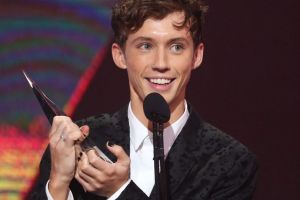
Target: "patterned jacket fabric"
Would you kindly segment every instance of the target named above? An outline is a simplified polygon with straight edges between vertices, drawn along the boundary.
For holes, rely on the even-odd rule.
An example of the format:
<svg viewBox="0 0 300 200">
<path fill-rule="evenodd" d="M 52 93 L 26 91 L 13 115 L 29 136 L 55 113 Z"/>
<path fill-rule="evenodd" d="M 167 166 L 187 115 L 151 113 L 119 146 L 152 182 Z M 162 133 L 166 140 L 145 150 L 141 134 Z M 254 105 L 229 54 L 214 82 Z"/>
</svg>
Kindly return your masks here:
<svg viewBox="0 0 300 200">
<path fill-rule="evenodd" d="M 252 198 L 255 187 L 257 168 L 257 164 L 255 156 L 243 145 L 228 135 L 209 124 L 201 120 L 197 113 L 189 106 L 190 117 L 171 148 L 165 162 L 167 173 L 167 184 L 169 200 L 247 200 Z M 110 141 L 122 146 L 129 156 L 129 126 L 126 107 L 113 114 L 102 114 L 98 116 L 88 118 L 77 122 L 79 126 L 86 124 L 90 126 L 90 133 L 89 137 L 106 153 L 108 153 L 105 147 L 106 142 Z M 45 187 L 49 178 L 51 163 L 49 147 L 47 147 L 40 164 L 40 175 L 37 180 L 29 199 L 47 199 L 45 191 Z M 156 199 L 155 189 L 154 188 L 149 198 L 131 181 L 124 191 L 123 191 L 117 200 L 131 200 Z M 84 191 L 80 184 L 74 179 L 70 186 L 72 192 L 75 200 L 102 200 L 107 199 Z"/>
</svg>

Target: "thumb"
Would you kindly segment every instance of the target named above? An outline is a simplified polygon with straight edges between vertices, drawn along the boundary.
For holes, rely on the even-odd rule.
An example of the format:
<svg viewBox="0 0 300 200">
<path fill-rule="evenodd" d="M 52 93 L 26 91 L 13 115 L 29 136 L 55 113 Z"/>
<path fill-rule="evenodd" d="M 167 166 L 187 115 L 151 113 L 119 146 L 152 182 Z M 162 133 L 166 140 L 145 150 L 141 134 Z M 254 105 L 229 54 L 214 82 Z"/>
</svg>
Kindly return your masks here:
<svg viewBox="0 0 300 200">
<path fill-rule="evenodd" d="M 87 137 L 89 133 L 89 126 L 88 125 L 84 125 L 80 127 L 80 129 L 83 135 L 84 133 L 85 137 Z"/>
<path fill-rule="evenodd" d="M 79 139 L 80 143 L 81 142 L 89 135 L 89 130 L 90 130 L 88 125 L 84 125 L 80 127 L 81 133 L 82 133 L 80 138 Z"/>
<path fill-rule="evenodd" d="M 121 146 L 114 144 L 110 143 L 112 142 L 107 142 L 106 147 L 107 145 L 108 150 L 113 153 L 116 157 L 117 159 L 117 163 L 129 164 L 130 160 L 127 154 Z"/>
</svg>

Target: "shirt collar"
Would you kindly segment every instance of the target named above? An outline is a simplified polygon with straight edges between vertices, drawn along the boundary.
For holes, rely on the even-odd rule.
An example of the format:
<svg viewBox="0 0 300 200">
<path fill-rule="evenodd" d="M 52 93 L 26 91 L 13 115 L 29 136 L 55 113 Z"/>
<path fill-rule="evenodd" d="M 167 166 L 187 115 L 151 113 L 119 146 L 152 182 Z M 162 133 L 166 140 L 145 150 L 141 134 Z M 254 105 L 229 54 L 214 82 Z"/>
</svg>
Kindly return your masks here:
<svg viewBox="0 0 300 200">
<path fill-rule="evenodd" d="M 150 134 L 152 137 L 152 132 L 147 129 L 138 119 L 134 114 L 131 107 L 131 103 L 130 101 L 128 108 L 128 117 L 130 129 L 130 137 L 131 143 L 136 151 L 139 149 L 145 138 L 149 136 Z M 172 124 L 164 129 L 164 133 L 167 137 L 167 135 L 171 135 L 175 138 L 172 139 L 175 140 L 177 136 L 178 136 L 185 124 L 188 119 L 189 115 L 189 114 L 186 101 L 184 101 L 185 107 L 184 113 L 181 116 L 181 117 Z"/>
<path fill-rule="evenodd" d="M 188 102 L 184 101 L 185 109 L 183 114 L 182 114 L 178 120 L 177 120 L 172 124 L 164 129 L 164 134 L 169 134 L 169 132 L 172 132 L 173 133 L 175 137 L 174 139 L 178 136 L 188 119 L 189 115 L 188 109 L 187 107 L 187 103 Z"/>
<path fill-rule="evenodd" d="M 131 107 L 131 103 L 130 101 L 128 108 L 128 116 L 130 131 L 130 141 L 136 151 L 140 146 L 145 138 L 149 135 L 148 133 L 148 129 L 140 122 L 134 114 Z"/>
</svg>

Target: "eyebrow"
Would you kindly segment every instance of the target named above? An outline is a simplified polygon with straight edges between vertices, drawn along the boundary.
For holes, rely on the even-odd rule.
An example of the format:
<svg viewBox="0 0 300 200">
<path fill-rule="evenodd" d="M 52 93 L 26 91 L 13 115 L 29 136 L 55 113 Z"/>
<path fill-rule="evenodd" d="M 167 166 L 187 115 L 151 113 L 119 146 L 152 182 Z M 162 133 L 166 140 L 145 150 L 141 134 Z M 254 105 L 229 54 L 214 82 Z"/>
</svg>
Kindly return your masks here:
<svg viewBox="0 0 300 200">
<path fill-rule="evenodd" d="M 189 43 L 187 39 L 179 37 L 180 38 L 173 38 L 168 41 L 168 43 L 180 42 L 184 42 L 188 44 Z"/>
<path fill-rule="evenodd" d="M 138 41 L 153 41 L 153 39 L 148 37 L 138 37 L 136 38 L 131 42 L 134 43 Z"/>
<path fill-rule="evenodd" d="M 184 42 L 188 44 L 189 43 L 187 39 L 180 37 L 176 38 L 171 38 L 170 41 L 169 39 L 167 43 L 170 44 L 176 42 Z M 133 43 L 140 41 L 149 41 L 149 42 L 153 41 L 153 39 L 149 37 L 139 37 L 135 38 L 132 42 Z"/>
</svg>

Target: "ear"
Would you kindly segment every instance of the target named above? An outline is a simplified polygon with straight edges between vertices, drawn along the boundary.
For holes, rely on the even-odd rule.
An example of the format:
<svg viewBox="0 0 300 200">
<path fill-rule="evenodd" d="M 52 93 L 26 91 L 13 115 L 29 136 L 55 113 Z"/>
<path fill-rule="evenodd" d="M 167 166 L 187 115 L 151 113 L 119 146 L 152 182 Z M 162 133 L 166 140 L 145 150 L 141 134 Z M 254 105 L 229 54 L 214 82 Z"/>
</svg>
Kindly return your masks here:
<svg viewBox="0 0 300 200">
<path fill-rule="evenodd" d="M 203 60 L 204 46 L 203 42 L 202 44 L 201 42 L 195 49 L 194 54 L 193 69 L 194 69 L 198 68 L 201 64 Z"/>
<path fill-rule="evenodd" d="M 112 45 L 111 52 L 112 50 L 112 55 L 114 62 L 118 67 L 122 69 L 126 69 L 127 68 L 126 66 L 126 62 L 124 53 L 122 49 L 117 43 L 113 43 Z"/>
</svg>

